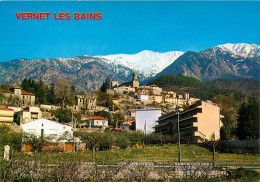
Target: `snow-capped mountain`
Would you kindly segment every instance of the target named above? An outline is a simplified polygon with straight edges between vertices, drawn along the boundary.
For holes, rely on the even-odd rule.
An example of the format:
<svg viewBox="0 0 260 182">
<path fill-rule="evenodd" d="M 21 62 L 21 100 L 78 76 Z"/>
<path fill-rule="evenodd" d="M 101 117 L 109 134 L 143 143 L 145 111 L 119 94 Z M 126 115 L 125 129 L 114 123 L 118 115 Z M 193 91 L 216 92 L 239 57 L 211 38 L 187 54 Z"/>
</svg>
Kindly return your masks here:
<svg viewBox="0 0 260 182">
<path fill-rule="evenodd" d="M 107 63 L 113 63 L 117 65 L 122 65 L 138 71 L 143 74 L 147 77 L 150 77 L 155 75 L 160 72 L 175 61 L 178 57 L 185 53 L 184 52 L 178 51 L 173 51 L 162 53 L 145 50 L 136 54 L 130 55 L 132 54 L 118 54 L 103 56 L 95 56 L 97 57 L 105 59 L 109 62 Z"/>
<path fill-rule="evenodd" d="M 176 75 L 182 75 L 196 78 L 205 81 L 213 80 L 221 78 L 251 78 L 255 79 L 260 80 L 260 74 L 259 76 L 260 68 L 260 45 L 250 44 L 241 43 L 239 44 L 226 44 L 213 47 L 199 52 L 195 52 L 189 51 L 181 56 L 156 76 L 171 74 Z"/>
<path fill-rule="evenodd" d="M 239 56 L 246 57 L 256 57 L 260 56 L 260 46 L 255 44 L 238 43 L 234 44 L 228 43 L 226 44 L 215 46 L 221 48 L 225 51 L 227 51 Z"/>
<path fill-rule="evenodd" d="M 98 90 L 108 76 L 111 80 L 116 80 L 120 83 L 128 82 L 132 80 L 132 75 L 135 71 L 121 65 L 110 64 L 106 62 L 99 58 L 88 56 L 78 56 L 73 58 L 35 59 L 18 59 L 6 62 L 0 62 L 0 83 L 5 83 L 11 81 L 17 81 L 21 83 L 23 79 L 27 78 L 33 79 L 38 81 L 41 80 L 45 82 L 46 84 L 55 83 L 59 80 L 66 80 L 71 83 L 74 84 L 77 90 L 93 91 Z M 147 78 L 138 72 L 138 78 L 140 82 Z"/>
</svg>

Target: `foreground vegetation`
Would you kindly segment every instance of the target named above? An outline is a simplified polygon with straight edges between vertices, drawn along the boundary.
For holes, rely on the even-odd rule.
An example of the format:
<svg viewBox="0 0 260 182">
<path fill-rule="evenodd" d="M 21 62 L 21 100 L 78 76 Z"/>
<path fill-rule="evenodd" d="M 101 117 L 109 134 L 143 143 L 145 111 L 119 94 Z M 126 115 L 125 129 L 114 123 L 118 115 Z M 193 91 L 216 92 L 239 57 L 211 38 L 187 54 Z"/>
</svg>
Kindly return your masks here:
<svg viewBox="0 0 260 182">
<path fill-rule="evenodd" d="M 120 149 L 116 149 L 101 151 L 96 151 L 96 160 L 98 164 L 116 164 L 120 162 L 153 162 L 159 165 L 166 164 L 172 162 L 178 162 L 178 148 L 177 144 L 169 144 L 162 146 L 147 146 L 144 148 L 134 148 Z M 12 151 L 11 158 L 15 159 L 24 158 L 30 160 L 38 160 L 44 163 L 54 163 L 58 160 L 61 160 L 65 158 L 73 160 L 88 162 L 92 162 L 92 155 L 91 150 L 84 152 L 81 151 L 65 153 L 61 152 L 51 152 L 46 150 L 41 152 L 36 152 L 29 154 L 24 153 L 16 151 Z M 216 152 L 215 159 L 216 157 L 216 164 L 219 166 L 227 165 L 244 166 L 259 166 L 260 164 L 259 162 L 260 156 L 259 154 L 240 154 L 220 153 Z M 194 144 L 181 144 L 181 162 L 212 162 L 213 158 L 212 152 L 208 149 L 202 146 Z M 1 151 L 1 158 L 3 155 L 3 151 Z"/>
<path fill-rule="evenodd" d="M 175 182 L 198 181 L 248 181 L 253 182 L 259 180 L 259 173 L 253 171 L 240 168 L 234 169 L 230 168 L 226 169 L 220 165 L 216 167 L 217 170 L 226 172 L 226 175 L 221 177 L 215 178 L 210 177 L 211 167 L 207 168 L 203 167 L 204 163 L 209 161 L 202 160 L 206 156 L 210 157 L 210 151 L 202 147 L 195 145 L 182 145 L 182 151 L 183 149 L 182 157 L 183 161 L 194 162 L 193 158 L 196 157 L 196 162 L 199 166 L 194 171 L 190 171 L 188 168 L 184 168 L 184 176 L 180 179 L 175 167 L 177 153 L 174 152 L 178 149 L 176 145 L 167 145 L 163 146 L 159 146 L 135 149 L 112 150 L 106 151 L 99 151 L 97 155 L 97 164 L 91 162 L 91 151 L 83 152 L 62 153 L 50 152 L 36 152 L 29 154 L 12 151 L 11 154 L 11 160 L 7 161 L 0 157 L 0 180 L 3 181 L 170 181 Z M 241 154 L 239 155 L 231 155 L 232 161 L 244 163 L 244 161 L 240 159 L 246 156 Z M 246 160 L 253 162 L 258 160 L 260 156 L 254 155 L 248 155 Z M 199 152 L 204 152 L 203 156 L 190 155 L 188 150 Z M 153 168 L 151 167 L 145 165 L 144 161 L 156 162 Z M 202 170 L 202 176 L 196 176 L 195 174 L 196 170 Z M 219 160 L 224 160 L 226 154 L 219 154 Z M 157 161 L 152 160 L 151 155 L 157 156 Z"/>
</svg>

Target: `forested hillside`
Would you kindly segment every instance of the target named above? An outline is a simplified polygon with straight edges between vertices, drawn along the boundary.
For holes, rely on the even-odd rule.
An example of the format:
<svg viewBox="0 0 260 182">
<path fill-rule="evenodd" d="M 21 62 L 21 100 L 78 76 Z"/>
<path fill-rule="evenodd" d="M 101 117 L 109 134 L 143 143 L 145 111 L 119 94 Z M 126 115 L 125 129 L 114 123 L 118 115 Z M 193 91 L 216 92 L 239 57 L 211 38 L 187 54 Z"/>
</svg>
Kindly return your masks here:
<svg viewBox="0 0 260 182">
<path fill-rule="evenodd" d="M 242 93 L 235 90 L 227 89 L 225 89 L 218 87 L 211 83 L 204 83 L 197 79 L 180 75 L 163 75 L 156 78 L 149 82 L 149 84 L 155 84 L 161 87 L 166 90 L 171 90 L 173 91 L 182 93 L 183 92 L 189 92 L 192 97 L 201 98 L 199 99 L 206 100 L 210 100 L 215 96 L 219 95 L 220 94 L 226 96 L 232 95 L 233 96 L 235 100 L 241 100 L 245 95 Z"/>
<path fill-rule="evenodd" d="M 211 85 L 216 87 L 220 89 L 224 89 L 235 90 L 240 92 L 246 95 L 249 95 L 255 93 L 258 97 L 259 99 L 260 93 L 260 81 L 252 79 L 219 79 L 215 80 L 207 82 L 208 85 Z"/>
</svg>

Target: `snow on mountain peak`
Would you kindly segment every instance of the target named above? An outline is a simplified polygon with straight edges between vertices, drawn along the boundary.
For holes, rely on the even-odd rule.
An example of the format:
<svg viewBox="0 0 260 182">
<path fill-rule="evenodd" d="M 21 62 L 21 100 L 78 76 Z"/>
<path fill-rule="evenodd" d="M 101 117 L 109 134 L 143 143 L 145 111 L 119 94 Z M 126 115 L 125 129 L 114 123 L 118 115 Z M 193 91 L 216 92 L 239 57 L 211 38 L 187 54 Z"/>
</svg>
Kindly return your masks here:
<svg viewBox="0 0 260 182">
<path fill-rule="evenodd" d="M 220 48 L 221 48 L 226 51 L 232 52 L 233 54 L 238 55 L 245 57 L 255 57 L 260 56 L 260 46 L 255 44 L 239 43 L 234 44 L 228 43 L 221 45 L 216 46 Z"/>
<path fill-rule="evenodd" d="M 120 64 L 135 70 L 139 71 L 148 77 L 153 76 L 160 72 L 172 63 L 180 56 L 185 53 L 184 52 L 178 51 L 171 51 L 163 53 L 146 50 L 145 50 L 135 54 L 118 54 L 103 56 L 94 56 L 101 58 L 106 59 L 109 63 Z"/>
</svg>

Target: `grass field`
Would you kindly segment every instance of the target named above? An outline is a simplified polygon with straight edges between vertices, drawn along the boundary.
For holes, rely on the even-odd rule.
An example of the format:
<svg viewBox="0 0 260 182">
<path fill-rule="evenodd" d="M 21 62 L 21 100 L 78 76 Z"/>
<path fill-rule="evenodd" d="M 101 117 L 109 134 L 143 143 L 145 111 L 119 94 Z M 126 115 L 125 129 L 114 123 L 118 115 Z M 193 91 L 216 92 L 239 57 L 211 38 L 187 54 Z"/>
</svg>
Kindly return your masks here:
<svg viewBox="0 0 260 182">
<path fill-rule="evenodd" d="M 137 162 L 153 162 L 159 164 L 167 164 L 167 162 L 178 162 L 178 148 L 177 144 L 170 144 L 162 146 L 150 146 L 143 148 L 131 148 L 118 150 L 114 149 L 115 150 L 97 151 L 97 162 L 101 164 L 103 163 L 108 164 L 114 164 L 120 162 L 126 162 L 130 161 Z M 216 152 L 215 154 L 216 164 L 223 165 L 239 165 L 260 166 L 260 154 L 236 154 L 220 153 Z M 212 162 L 213 157 L 212 152 L 207 148 L 194 144 L 181 144 L 181 162 Z M 32 159 L 36 157 L 43 161 L 52 163 L 53 161 L 67 159 L 72 159 L 91 162 L 92 157 L 91 151 L 86 152 L 59 153 L 49 152 L 43 152 L 38 154 L 34 156 L 29 156 L 25 154 L 14 154 L 14 158 L 17 157 L 22 157 L 18 155 L 22 155 L 27 158 Z"/>
<path fill-rule="evenodd" d="M 110 161 L 113 162 L 126 161 L 130 161 L 128 160 L 139 162 L 178 162 L 178 148 L 177 144 L 167 144 L 169 145 L 162 146 L 148 147 L 140 149 L 130 149 L 120 150 L 98 151 L 98 161 L 103 161 L 102 158 L 107 158 L 106 162 Z M 211 162 L 213 159 L 213 153 L 209 149 L 193 144 L 187 145 L 189 144 L 181 144 L 181 162 Z M 217 163 L 239 163 L 255 165 L 260 164 L 260 154 L 235 154 L 221 153 L 215 152 L 215 158 Z"/>
</svg>

